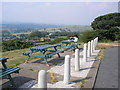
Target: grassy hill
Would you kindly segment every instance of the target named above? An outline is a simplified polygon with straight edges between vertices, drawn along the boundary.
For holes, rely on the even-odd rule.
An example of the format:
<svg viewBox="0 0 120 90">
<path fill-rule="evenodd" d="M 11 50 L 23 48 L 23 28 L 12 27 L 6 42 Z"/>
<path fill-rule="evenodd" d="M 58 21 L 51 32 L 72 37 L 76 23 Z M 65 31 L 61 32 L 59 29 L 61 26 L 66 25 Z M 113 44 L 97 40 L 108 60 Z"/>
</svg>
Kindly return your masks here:
<svg viewBox="0 0 120 90">
<path fill-rule="evenodd" d="M 43 31 L 52 32 L 57 32 L 55 31 L 59 32 L 63 32 L 61 31 L 65 32 L 64 31 L 68 32 L 66 31 L 71 32 L 81 32 L 87 30 L 94 30 L 90 27 L 92 26 L 62 26 L 64 27 L 51 28 L 43 29 L 39 29 L 39 31 Z"/>
<path fill-rule="evenodd" d="M 64 26 L 60 27 L 52 28 L 41 29 L 37 29 L 38 31 L 42 31 L 45 32 L 43 31 L 48 32 L 82 32 L 86 30 L 94 30 L 90 27 L 92 26 Z M 31 32 L 32 31 L 26 32 L 22 32 L 24 31 L 17 33 L 13 33 L 13 35 L 27 34 L 30 34 Z"/>
</svg>

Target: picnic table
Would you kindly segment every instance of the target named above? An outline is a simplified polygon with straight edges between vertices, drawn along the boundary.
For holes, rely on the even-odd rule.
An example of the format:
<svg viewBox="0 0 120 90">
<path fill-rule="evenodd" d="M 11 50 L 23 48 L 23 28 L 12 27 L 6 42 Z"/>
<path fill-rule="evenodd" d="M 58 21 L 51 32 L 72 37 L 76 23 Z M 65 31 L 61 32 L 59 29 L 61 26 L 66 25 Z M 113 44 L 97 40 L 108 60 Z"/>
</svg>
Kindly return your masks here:
<svg viewBox="0 0 120 90">
<path fill-rule="evenodd" d="M 63 47 L 66 47 L 75 49 L 76 48 L 76 44 L 72 41 L 74 40 L 64 40 L 62 41 Z"/>
<path fill-rule="evenodd" d="M 11 86 L 15 86 L 15 85 L 12 79 L 11 74 L 14 73 L 19 73 L 20 68 L 12 67 L 10 67 L 8 68 L 5 63 L 6 63 L 8 58 L 6 57 L 0 57 L 0 61 L 3 67 L 0 69 L 0 78 L 6 77 L 10 80 Z"/>
<path fill-rule="evenodd" d="M 48 65 L 47 59 L 52 57 L 53 55 L 57 54 L 60 59 L 60 54 L 58 54 L 64 52 L 64 50 L 57 50 L 58 45 L 60 48 L 61 46 L 61 44 L 51 45 L 52 44 L 48 44 L 40 46 L 39 46 L 28 48 L 31 50 L 28 52 L 23 53 L 23 55 L 27 56 L 26 61 L 27 63 L 31 56 L 34 57 L 38 57 L 43 58 L 46 64 Z M 39 55 L 35 55 L 34 52 L 39 52 L 40 54 Z M 50 48 L 54 48 L 54 50 L 50 50 Z"/>
<path fill-rule="evenodd" d="M 65 44 L 67 46 L 71 44 L 72 40 L 64 40 L 63 39 L 62 44 Z"/>
</svg>

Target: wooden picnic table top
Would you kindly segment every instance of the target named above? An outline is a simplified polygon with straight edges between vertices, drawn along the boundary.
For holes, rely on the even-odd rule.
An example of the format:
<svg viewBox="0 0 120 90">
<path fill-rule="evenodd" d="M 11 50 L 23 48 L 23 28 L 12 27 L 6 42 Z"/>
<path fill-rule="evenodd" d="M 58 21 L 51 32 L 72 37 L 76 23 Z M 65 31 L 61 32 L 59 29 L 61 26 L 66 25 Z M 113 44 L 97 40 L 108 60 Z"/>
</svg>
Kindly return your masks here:
<svg viewBox="0 0 120 90">
<path fill-rule="evenodd" d="M 33 47 L 30 48 L 30 50 L 40 50 L 49 48 L 59 46 L 61 46 L 61 44 L 51 45 L 52 44 L 47 44 L 45 45 Z"/>
<path fill-rule="evenodd" d="M 72 40 L 63 40 L 62 43 L 68 42 L 72 42 Z"/>
<path fill-rule="evenodd" d="M 8 58 L 6 57 L 0 57 L 0 62 L 6 61 Z"/>
<path fill-rule="evenodd" d="M 71 42 L 73 40 L 64 40 L 61 42 Z"/>
</svg>

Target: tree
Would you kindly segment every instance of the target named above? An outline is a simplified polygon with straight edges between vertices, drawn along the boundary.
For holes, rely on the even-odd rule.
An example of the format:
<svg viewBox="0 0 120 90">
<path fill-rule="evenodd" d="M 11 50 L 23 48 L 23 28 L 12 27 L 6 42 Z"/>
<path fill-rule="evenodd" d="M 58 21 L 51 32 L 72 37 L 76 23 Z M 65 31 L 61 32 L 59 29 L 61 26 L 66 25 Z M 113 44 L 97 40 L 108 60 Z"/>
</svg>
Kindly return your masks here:
<svg viewBox="0 0 120 90">
<path fill-rule="evenodd" d="M 29 38 L 33 39 L 37 39 L 42 37 L 42 35 L 40 31 L 33 31 L 35 32 L 31 32 L 29 35 Z"/>
<path fill-rule="evenodd" d="M 98 35 L 99 37 L 98 33 L 99 35 L 99 32 L 95 30 L 88 30 L 86 31 L 85 31 L 80 35 L 79 40 L 86 43 L 91 40 L 97 37 Z"/>
<path fill-rule="evenodd" d="M 111 13 L 109 14 L 105 14 L 107 15 L 100 16 L 94 19 L 94 20 L 91 24 L 91 25 L 94 30 L 99 29 L 109 29 L 113 27 L 119 27 L 120 25 L 120 13 Z"/>
</svg>

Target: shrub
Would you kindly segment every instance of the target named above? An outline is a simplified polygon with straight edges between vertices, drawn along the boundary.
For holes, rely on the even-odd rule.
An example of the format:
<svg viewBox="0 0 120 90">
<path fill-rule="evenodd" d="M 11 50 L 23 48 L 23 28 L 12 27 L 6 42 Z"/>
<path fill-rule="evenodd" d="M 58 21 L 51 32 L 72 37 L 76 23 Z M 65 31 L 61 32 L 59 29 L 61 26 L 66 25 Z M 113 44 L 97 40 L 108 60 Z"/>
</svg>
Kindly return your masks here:
<svg viewBox="0 0 120 90">
<path fill-rule="evenodd" d="M 79 40 L 86 43 L 87 42 L 94 39 L 94 38 L 99 37 L 99 41 L 106 42 L 111 41 L 120 40 L 120 30 L 118 28 L 114 27 L 110 28 L 112 29 L 107 30 L 103 29 L 99 30 L 92 30 L 83 32 L 80 36 L 80 39 Z"/>
<path fill-rule="evenodd" d="M 57 37 L 59 38 L 55 38 L 52 42 L 51 40 L 50 44 L 55 44 L 59 43 L 63 40 L 65 40 L 69 38 L 67 37 L 62 38 L 64 37 Z"/>
<path fill-rule="evenodd" d="M 10 40 L 8 41 L 2 41 L 2 49 L 3 53 L 5 51 L 15 50 L 18 49 L 22 49 L 27 48 L 35 45 L 31 42 L 26 41 L 14 40 Z"/>
<path fill-rule="evenodd" d="M 84 32 L 80 35 L 79 40 L 86 43 L 87 42 L 97 37 L 98 36 L 98 32 L 94 30 L 89 30 Z"/>
</svg>

